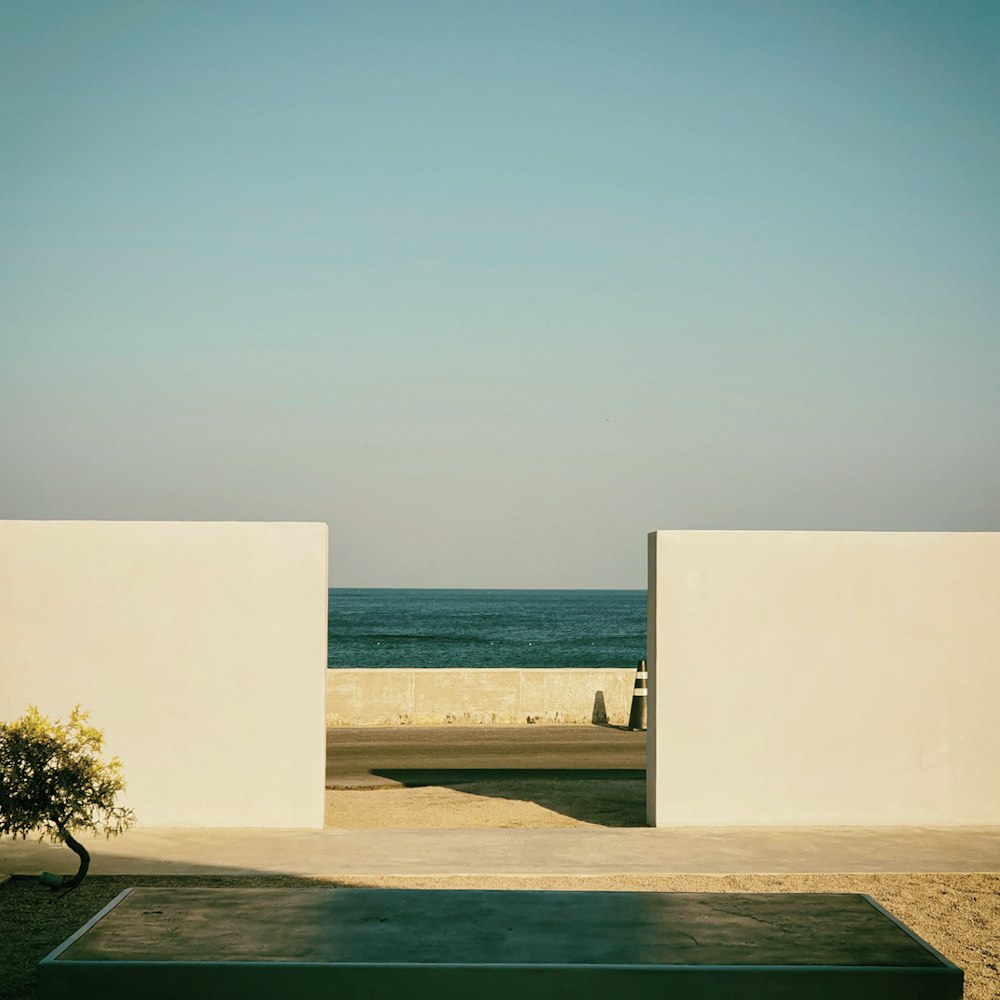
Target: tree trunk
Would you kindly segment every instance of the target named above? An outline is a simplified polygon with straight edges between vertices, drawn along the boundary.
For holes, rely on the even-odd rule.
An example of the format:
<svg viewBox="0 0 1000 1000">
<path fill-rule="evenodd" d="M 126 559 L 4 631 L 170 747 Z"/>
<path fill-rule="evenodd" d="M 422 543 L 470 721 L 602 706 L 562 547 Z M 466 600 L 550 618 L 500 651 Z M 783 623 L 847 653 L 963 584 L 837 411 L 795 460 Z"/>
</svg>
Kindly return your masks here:
<svg viewBox="0 0 1000 1000">
<path fill-rule="evenodd" d="M 63 882 L 63 888 L 68 889 L 73 888 L 80 884 L 87 873 L 90 862 L 90 855 L 86 848 L 76 840 L 68 830 L 60 828 L 59 832 L 66 845 L 80 857 L 80 864 L 77 873 L 70 879 Z"/>
</svg>

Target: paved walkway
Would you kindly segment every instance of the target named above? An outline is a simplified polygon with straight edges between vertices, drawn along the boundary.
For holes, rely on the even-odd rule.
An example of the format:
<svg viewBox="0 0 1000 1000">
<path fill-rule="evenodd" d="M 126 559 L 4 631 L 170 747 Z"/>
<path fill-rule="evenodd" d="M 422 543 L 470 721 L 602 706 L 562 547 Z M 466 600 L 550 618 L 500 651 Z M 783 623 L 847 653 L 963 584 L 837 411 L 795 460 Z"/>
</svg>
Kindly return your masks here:
<svg viewBox="0 0 1000 1000">
<path fill-rule="evenodd" d="M 646 732 L 632 732 L 615 726 L 487 726 L 327 728 L 327 787 L 352 787 L 395 776 L 394 771 L 414 776 L 419 772 L 447 772 L 466 775 L 507 772 L 536 775 L 541 772 L 564 772 L 566 776 L 583 771 L 604 771 L 641 776 L 646 766 Z"/>
<path fill-rule="evenodd" d="M 317 830 L 142 828 L 110 841 L 99 837 L 88 843 L 94 874 L 283 874 L 307 876 L 370 875 L 544 875 L 940 872 L 1000 872 L 1000 826 L 955 828 L 688 828 L 668 829 L 588 827 L 561 829 L 335 829 Z M 542 774 L 547 769 L 561 769 L 566 780 L 595 768 L 605 775 L 642 775 L 645 734 L 591 727 L 508 727 L 495 733 L 490 726 L 467 730 L 449 727 L 436 729 L 356 730 L 328 731 L 328 784 L 344 787 L 357 783 L 425 784 L 433 776 L 428 767 L 471 776 L 480 771 L 513 768 L 510 774 Z M 63 846 L 0 838 L 0 874 L 75 870 L 76 858 Z"/>
<path fill-rule="evenodd" d="M 89 846 L 93 855 L 92 874 L 213 874 L 258 873 L 322 876 L 350 875 L 543 874 L 561 875 L 705 873 L 1000 872 L 1000 827 L 979 828 L 772 828 L 380 830 L 138 829 L 112 841 L 96 838 Z M 0 873 L 30 874 L 45 870 L 74 871 L 76 860 L 64 846 L 0 839 Z"/>
</svg>

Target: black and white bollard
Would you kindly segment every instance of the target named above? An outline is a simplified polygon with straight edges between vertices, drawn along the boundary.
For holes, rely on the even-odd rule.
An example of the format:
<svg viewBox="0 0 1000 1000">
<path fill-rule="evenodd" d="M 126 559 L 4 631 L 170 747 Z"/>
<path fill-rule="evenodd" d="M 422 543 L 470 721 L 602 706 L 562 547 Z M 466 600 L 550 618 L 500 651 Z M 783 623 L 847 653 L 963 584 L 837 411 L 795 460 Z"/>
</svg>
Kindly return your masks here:
<svg viewBox="0 0 1000 1000">
<path fill-rule="evenodd" d="M 647 731 L 647 705 L 648 697 L 646 660 L 639 660 L 637 668 L 629 720 L 628 729 L 634 731 Z"/>
</svg>

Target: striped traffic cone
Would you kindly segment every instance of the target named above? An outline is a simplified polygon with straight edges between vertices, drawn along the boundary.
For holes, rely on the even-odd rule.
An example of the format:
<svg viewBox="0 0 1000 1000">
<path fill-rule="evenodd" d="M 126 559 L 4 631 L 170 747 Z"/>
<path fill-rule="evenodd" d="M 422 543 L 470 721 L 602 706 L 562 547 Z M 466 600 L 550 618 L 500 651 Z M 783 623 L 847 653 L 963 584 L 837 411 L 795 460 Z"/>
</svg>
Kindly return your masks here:
<svg viewBox="0 0 1000 1000">
<path fill-rule="evenodd" d="M 647 704 L 648 698 L 646 660 L 639 660 L 637 667 L 629 720 L 628 729 L 634 731 L 647 731 Z"/>
</svg>

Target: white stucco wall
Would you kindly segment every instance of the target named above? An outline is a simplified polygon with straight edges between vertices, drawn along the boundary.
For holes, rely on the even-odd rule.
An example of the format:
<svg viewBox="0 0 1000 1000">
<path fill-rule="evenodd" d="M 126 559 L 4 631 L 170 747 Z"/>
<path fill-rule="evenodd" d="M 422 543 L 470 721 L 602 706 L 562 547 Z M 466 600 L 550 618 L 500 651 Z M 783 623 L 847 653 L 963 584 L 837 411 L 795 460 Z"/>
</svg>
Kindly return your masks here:
<svg viewBox="0 0 1000 1000">
<path fill-rule="evenodd" d="M 91 721 L 105 732 L 107 753 L 121 756 L 128 788 L 122 801 L 134 808 L 141 825 L 299 827 L 322 827 L 325 774 L 325 695 L 327 591 L 327 528 L 323 524 L 289 523 L 57 522 L 1 521 L 0 526 L 0 719 L 13 720 L 32 702 L 50 716 L 65 717 L 76 702 L 91 710 Z"/>
<path fill-rule="evenodd" d="M 647 816 L 651 825 L 996 824 L 1000 816 L 1000 533 L 713 532 L 661 531 L 650 535 L 648 653 L 651 675 Z"/>
</svg>

